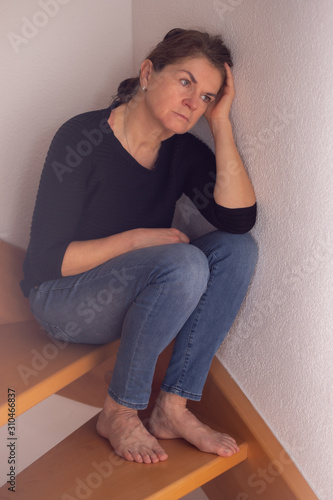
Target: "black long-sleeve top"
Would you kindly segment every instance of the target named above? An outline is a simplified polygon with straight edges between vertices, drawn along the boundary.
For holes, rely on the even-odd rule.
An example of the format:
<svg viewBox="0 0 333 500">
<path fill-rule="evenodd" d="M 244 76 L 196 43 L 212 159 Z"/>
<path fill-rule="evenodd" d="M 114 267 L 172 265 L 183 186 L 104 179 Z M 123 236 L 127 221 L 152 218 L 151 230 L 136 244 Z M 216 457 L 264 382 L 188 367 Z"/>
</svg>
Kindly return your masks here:
<svg viewBox="0 0 333 500">
<path fill-rule="evenodd" d="M 245 233 L 253 227 L 256 217 L 256 204 L 248 208 L 230 209 L 217 205 L 212 196 L 216 170 L 214 154 L 204 143 L 190 133 L 175 135 L 162 142 L 154 169 L 150 170 L 140 165 L 122 146 L 107 123 L 112 107 L 80 114 L 62 125 L 53 138 L 43 168 L 31 226 L 30 240 L 24 265 L 24 278 L 20 286 L 27 297 L 30 289 L 44 281 L 61 278 L 61 266 L 66 249 L 71 242 L 102 238 L 136 228 L 171 228 L 176 202 L 183 193 L 191 199 L 205 218 L 218 229 L 233 233 Z"/>
</svg>

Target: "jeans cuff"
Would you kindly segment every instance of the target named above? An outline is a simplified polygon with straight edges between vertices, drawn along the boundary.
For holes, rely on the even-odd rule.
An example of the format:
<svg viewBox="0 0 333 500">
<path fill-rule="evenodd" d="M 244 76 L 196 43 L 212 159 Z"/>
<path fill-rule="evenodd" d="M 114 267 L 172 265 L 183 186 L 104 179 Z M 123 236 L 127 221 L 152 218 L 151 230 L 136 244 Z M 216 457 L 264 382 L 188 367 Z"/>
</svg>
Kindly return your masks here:
<svg viewBox="0 0 333 500">
<path fill-rule="evenodd" d="M 138 410 L 143 410 L 147 408 L 149 402 L 145 403 L 134 403 L 127 401 L 124 400 L 120 398 L 109 388 L 108 391 L 109 396 L 117 403 L 120 405 L 130 408 Z"/>
<path fill-rule="evenodd" d="M 161 389 L 166 392 L 175 394 L 187 399 L 189 399 L 195 401 L 200 401 L 202 396 L 202 394 L 197 394 L 185 391 L 176 387 L 170 386 L 163 384 L 162 383 L 161 388 Z"/>
</svg>

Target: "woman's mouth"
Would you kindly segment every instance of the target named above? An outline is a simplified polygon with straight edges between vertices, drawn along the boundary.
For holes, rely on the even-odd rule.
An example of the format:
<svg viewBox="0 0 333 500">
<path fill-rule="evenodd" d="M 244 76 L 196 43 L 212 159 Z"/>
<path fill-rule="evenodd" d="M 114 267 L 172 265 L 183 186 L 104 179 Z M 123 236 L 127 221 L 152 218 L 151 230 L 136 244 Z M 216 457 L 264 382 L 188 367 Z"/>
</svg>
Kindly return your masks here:
<svg viewBox="0 0 333 500">
<path fill-rule="evenodd" d="M 184 115 L 181 114 L 176 112 L 174 113 L 181 119 L 186 122 L 189 122 L 189 118 Z"/>
</svg>

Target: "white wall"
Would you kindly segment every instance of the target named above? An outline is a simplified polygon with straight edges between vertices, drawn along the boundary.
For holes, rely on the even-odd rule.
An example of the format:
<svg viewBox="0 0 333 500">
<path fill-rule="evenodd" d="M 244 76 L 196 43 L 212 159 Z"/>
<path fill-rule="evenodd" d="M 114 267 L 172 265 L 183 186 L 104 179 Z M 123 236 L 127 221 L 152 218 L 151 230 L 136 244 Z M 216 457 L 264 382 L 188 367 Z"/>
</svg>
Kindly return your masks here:
<svg viewBox="0 0 333 500">
<path fill-rule="evenodd" d="M 256 275 L 246 302 L 228 338 L 219 352 L 219 357 L 290 454 L 321 500 L 332 500 L 333 482 L 331 445 L 333 441 L 332 284 L 332 187 L 332 136 L 333 116 L 332 23 L 333 5 L 330 0 L 280 0 L 276 2 L 260 0 L 134 0 L 133 8 L 134 60 L 137 67 L 152 46 L 161 39 L 168 30 L 174 27 L 200 27 L 222 35 L 231 48 L 235 63 L 234 72 L 237 92 L 232 114 L 237 141 L 255 187 L 259 206 L 259 220 L 253 233 L 259 244 L 260 254 Z M 210 229 L 198 218 L 191 218 L 191 228 L 186 216 L 182 226 L 191 233 Z M 207 128 L 202 124 L 195 130 L 208 140 Z"/>
<path fill-rule="evenodd" d="M 120 80 L 128 75 L 132 67 L 132 49 L 131 0 L 87 0 L 83 2 L 79 0 L 2 0 L 0 22 L 0 49 L 1 71 L 0 89 L 1 101 L 0 144 L 1 149 L 0 172 L 0 238 L 23 247 L 27 247 L 31 218 L 40 174 L 51 139 L 60 125 L 69 118 L 79 113 L 108 106 Z"/>
</svg>

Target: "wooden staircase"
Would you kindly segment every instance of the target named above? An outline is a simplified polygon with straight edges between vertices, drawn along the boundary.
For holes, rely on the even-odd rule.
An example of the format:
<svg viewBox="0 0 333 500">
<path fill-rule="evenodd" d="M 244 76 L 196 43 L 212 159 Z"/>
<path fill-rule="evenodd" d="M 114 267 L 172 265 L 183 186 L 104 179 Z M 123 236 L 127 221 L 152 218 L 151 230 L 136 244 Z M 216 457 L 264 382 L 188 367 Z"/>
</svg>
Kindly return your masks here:
<svg viewBox="0 0 333 500">
<path fill-rule="evenodd" d="M 94 417 L 63 441 L 18 475 L 15 495 L 5 487 L 0 488 L 0 499 L 39 500 L 71 500 L 80 498 L 121 500 L 166 499 L 178 499 L 226 471 L 246 458 L 247 449 L 246 445 L 241 445 L 241 451 L 232 458 L 225 459 L 199 452 L 183 440 L 172 440 L 163 442 L 163 446 L 169 455 L 168 460 L 157 464 L 140 464 L 127 462 L 115 455 L 108 442 L 97 436 L 95 428 L 97 417 Z"/>
<path fill-rule="evenodd" d="M 182 439 L 164 440 L 163 445 L 169 456 L 166 462 L 155 464 L 142 464 L 130 463 L 116 456 L 107 440 L 100 437 L 95 430 L 97 416 L 94 417 L 15 477 L 15 492 L 8 490 L 9 483 L 0 488 L 0 499 L 35 500 L 70 500 L 82 498 L 119 500 L 168 499 L 178 499 L 245 460 L 247 456 L 247 444 L 240 442 L 240 452 L 228 459 L 200 452 Z M 105 372 L 112 370 L 119 342 L 115 342 L 104 346 L 95 346 L 68 344 L 49 338 L 30 315 L 29 308 L 18 287 L 23 253 L 7 244 L 0 242 L 1 260 L 6 277 L 5 284 L 9 293 L 0 293 L 3 311 L 0 315 L 1 354 L 0 375 L 2 386 L 0 401 L 0 425 L 8 425 L 8 389 L 15 391 L 15 418 L 49 396 L 58 392 L 89 403 L 91 396 L 96 406 L 102 406 L 106 393 Z M 152 403 L 166 367 L 171 351 L 169 347 L 160 358 L 155 375 Z M 150 406 L 146 412 L 140 412 L 143 420 L 149 416 Z M 19 443 L 17 449 L 17 459 L 19 462 Z M 88 392 L 89 379 L 92 386 Z"/>
<path fill-rule="evenodd" d="M 116 456 L 106 440 L 97 435 L 95 428 L 96 416 L 15 477 L 15 493 L 8 490 L 9 484 L 0 487 L 0 499 L 31 500 L 74 500 L 78 499 L 105 500 L 177 500 L 200 486 L 211 500 L 319 500 L 288 455 L 246 397 L 215 357 L 206 383 L 202 399 L 199 403 L 189 402 L 189 408 L 203 421 L 215 429 L 230 433 L 237 439 L 241 451 L 228 459 L 201 452 L 183 440 L 163 440 L 162 444 L 169 456 L 167 461 L 156 464 L 142 464 L 130 463 Z M 1 338 L 0 361 L 0 421 L 2 426 L 8 426 L 8 388 L 15 392 L 15 418 L 54 393 L 98 407 L 102 407 L 118 346 L 117 342 L 102 346 L 92 346 L 62 343 L 47 337 L 32 317 L 27 300 L 22 295 L 19 287 L 24 251 L 0 241 L 0 332 Z M 160 357 L 156 369 L 151 404 L 153 404 L 170 356 L 170 346 Z M 149 416 L 151 406 L 140 415 L 144 422 Z M 261 492 L 256 480 L 264 471 L 267 480 L 260 480 Z M 19 440 L 16 460 L 20 460 Z M 1 468 L 9 469 L 9 464 L 1 464 Z"/>
</svg>

